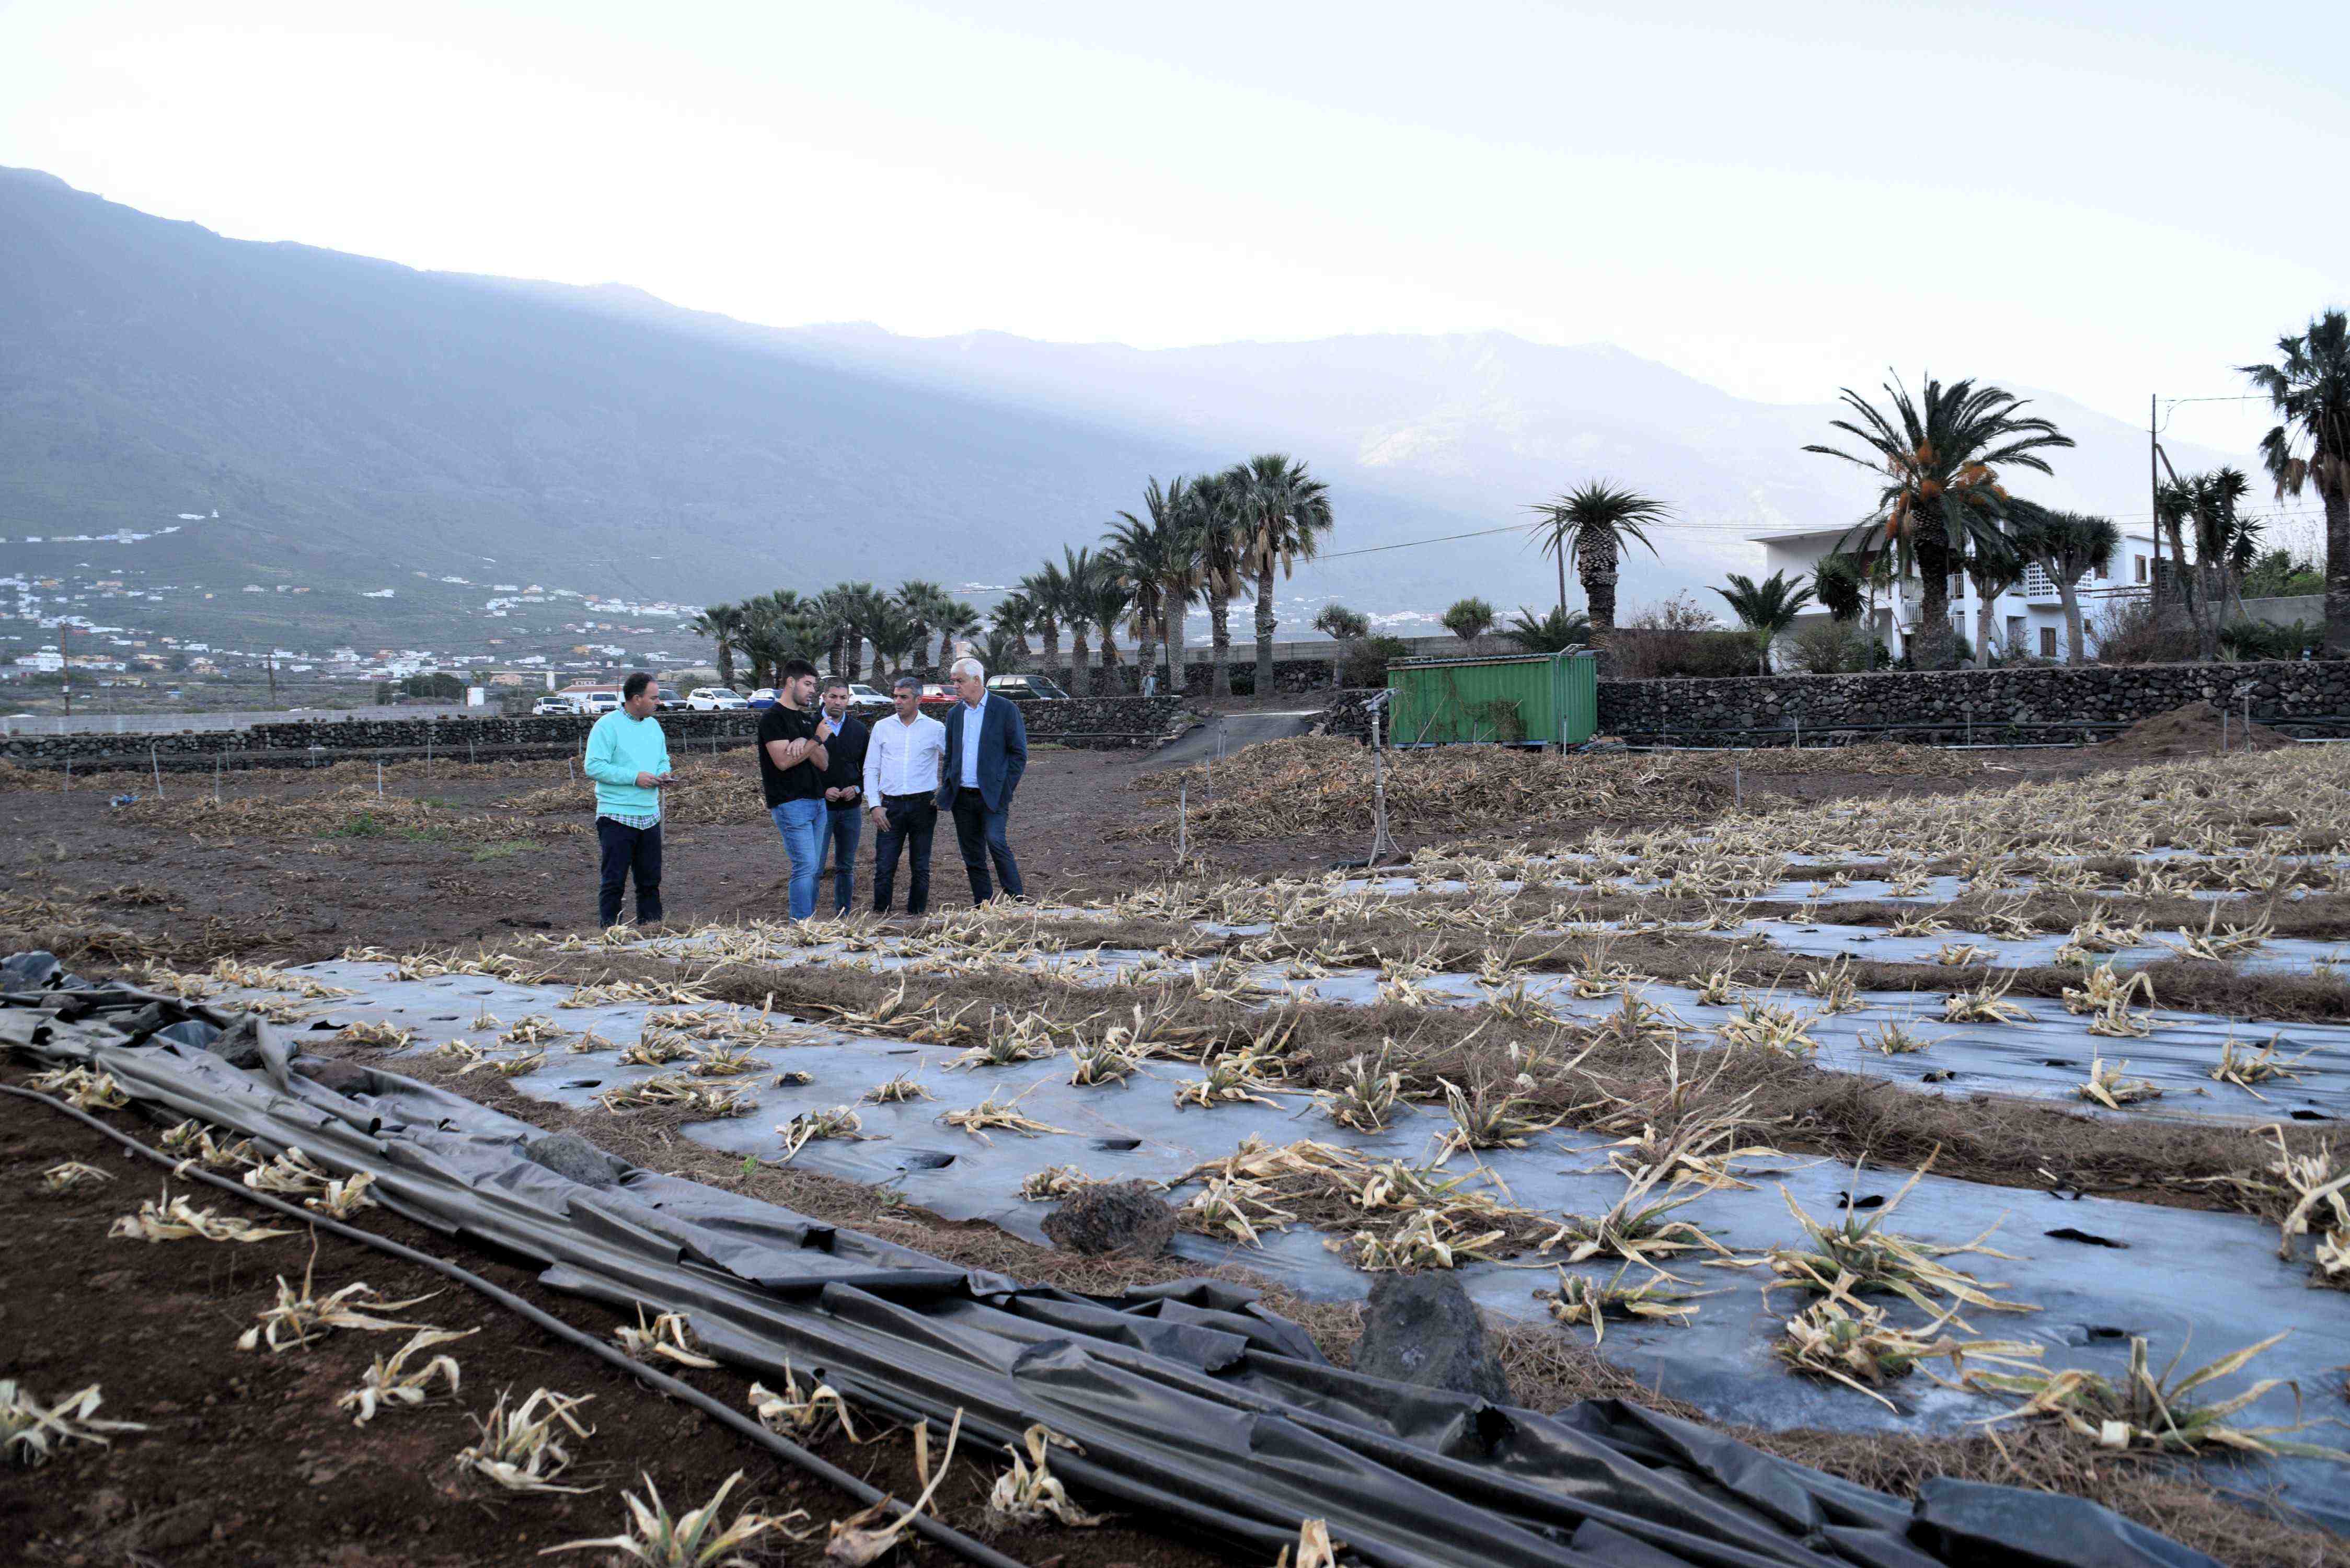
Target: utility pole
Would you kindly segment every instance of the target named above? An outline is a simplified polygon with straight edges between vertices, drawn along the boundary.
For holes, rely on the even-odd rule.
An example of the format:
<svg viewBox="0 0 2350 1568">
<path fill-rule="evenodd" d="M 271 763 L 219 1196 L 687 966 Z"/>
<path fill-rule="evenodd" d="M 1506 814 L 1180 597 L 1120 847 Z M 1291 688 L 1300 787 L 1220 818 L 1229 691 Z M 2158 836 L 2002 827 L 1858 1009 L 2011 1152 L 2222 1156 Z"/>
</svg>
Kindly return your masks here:
<svg viewBox="0 0 2350 1568">
<path fill-rule="evenodd" d="M 2162 599 L 2161 553 L 2162 533 L 2159 515 L 2159 460 L 2158 400 L 2156 394 L 2149 393 L 2149 531 L 2153 543 L 2149 587 L 2150 605 L 2158 615 Z"/>
<path fill-rule="evenodd" d="M 274 708 L 277 696 L 277 689 L 275 672 L 275 657 L 274 652 L 265 658 L 265 667 L 267 678 L 270 701 Z"/>
</svg>

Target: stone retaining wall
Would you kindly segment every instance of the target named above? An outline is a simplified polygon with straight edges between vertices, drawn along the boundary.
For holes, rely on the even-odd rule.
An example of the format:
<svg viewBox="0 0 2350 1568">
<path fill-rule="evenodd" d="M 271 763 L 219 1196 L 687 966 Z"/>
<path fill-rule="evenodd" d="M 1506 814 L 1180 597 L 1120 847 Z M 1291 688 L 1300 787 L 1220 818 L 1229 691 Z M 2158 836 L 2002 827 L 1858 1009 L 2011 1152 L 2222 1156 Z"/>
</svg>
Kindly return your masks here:
<svg viewBox="0 0 2350 1568">
<path fill-rule="evenodd" d="M 1925 742 L 1961 740 L 1971 729 L 1976 739 L 2082 739 L 2078 726 L 2122 726 L 2199 701 L 2224 702 L 2233 714 L 2248 694 L 2253 720 L 2272 725 L 2350 712 L 2350 662 L 2254 662 L 2102 667 L 2037 666 L 2002 670 L 1599 681 L 1597 732 L 1638 742 L 1682 738 L 1700 744 L 1771 743 L 1801 729 Z M 1894 725 L 1924 725 L 1930 729 L 1884 731 Z M 2344 726 L 2322 724 L 2313 727 L 2333 733 Z"/>
<path fill-rule="evenodd" d="M 155 766 L 167 771 L 211 770 L 215 767 L 299 767 L 359 756 L 432 756 L 471 761 L 498 757 L 551 757 L 581 752 L 595 718 L 586 715 L 423 718 L 386 713 L 256 724 L 242 730 L 142 734 L 91 733 L 0 738 L 0 759 L 26 765 L 101 770 Z M 1087 749 L 1153 744 L 1177 729 L 1185 705 L 1175 697 L 1023 702 L 1031 736 Z M 676 755 L 748 745 L 754 738 L 760 713 L 747 710 L 719 712 L 668 712 L 660 717 Z"/>
</svg>

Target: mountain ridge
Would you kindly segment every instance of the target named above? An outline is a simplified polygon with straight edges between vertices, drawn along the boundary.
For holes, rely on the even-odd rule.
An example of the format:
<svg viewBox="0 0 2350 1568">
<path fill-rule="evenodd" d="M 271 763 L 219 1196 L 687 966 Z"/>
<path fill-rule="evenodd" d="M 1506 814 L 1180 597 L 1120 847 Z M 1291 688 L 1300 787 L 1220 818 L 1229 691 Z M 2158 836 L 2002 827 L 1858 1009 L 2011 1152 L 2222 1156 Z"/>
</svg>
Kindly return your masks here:
<svg viewBox="0 0 2350 1568">
<path fill-rule="evenodd" d="M 1626 568 L 1628 606 L 1701 584 L 1757 557 L 1742 536 L 1775 526 L 1840 526 L 1866 504 L 1866 478 L 1797 450 L 1831 435 L 1832 405 L 1753 403 L 1612 344 L 1542 345 L 1501 330 L 1144 348 L 1050 343 L 992 330 L 915 339 L 865 323 L 773 327 L 675 305 L 621 281 L 586 286 L 427 270 L 287 241 L 238 241 L 106 201 L 38 171 L 0 171 L 0 223 L 18 238 L 0 257 L 0 539 L 35 571 L 87 555 L 24 538 L 129 528 L 218 506 L 222 519 L 139 547 L 172 572 L 307 579 L 312 617 L 361 632 L 420 624 L 461 631 L 481 613 L 471 598 L 432 587 L 443 576 L 519 575 L 691 601 L 858 577 L 1004 584 L 1137 504 L 1144 482 L 1283 448 L 1331 483 L 1340 524 L 1328 560 L 1283 589 L 1284 636 L 1332 596 L 1373 611 L 1436 610 L 1458 594 L 1541 603 L 1544 569 L 1521 538 L 1476 539 L 1409 554 L 1386 546 L 1523 523 L 1528 504 L 1599 473 L 1663 497 L 1681 519 Z M 2142 512 L 2143 436 L 2059 399 L 2084 451 L 2059 455 L 2059 480 L 2024 486 L 2054 504 Z"/>
</svg>

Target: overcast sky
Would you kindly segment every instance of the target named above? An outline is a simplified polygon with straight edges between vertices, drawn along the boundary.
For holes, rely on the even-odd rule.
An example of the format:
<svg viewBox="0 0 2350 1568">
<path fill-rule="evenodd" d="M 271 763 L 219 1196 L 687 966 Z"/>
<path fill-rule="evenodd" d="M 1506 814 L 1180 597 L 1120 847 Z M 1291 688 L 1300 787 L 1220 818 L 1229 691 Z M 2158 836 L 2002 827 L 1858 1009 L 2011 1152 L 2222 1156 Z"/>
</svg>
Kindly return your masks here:
<svg viewBox="0 0 2350 1568">
<path fill-rule="evenodd" d="M 774 324 L 861 318 L 917 335 L 989 327 L 1051 339 L 1169 344 L 1499 327 L 1551 343 L 1612 342 L 1751 398 L 1815 401 L 1897 367 L 2054 389 L 2141 421 L 2147 396 L 2231 396 L 2246 389 L 2230 369 L 2349 294 L 2350 5 L 2336 0 L 1802 4 L 1270 3 L 721 4 L 182 4 L 0 0 L 0 161 L 240 238 L 296 240 L 439 268 L 639 286 L 674 302 Z M 2241 451 L 2250 406 L 2183 407 L 2174 432 Z"/>
</svg>

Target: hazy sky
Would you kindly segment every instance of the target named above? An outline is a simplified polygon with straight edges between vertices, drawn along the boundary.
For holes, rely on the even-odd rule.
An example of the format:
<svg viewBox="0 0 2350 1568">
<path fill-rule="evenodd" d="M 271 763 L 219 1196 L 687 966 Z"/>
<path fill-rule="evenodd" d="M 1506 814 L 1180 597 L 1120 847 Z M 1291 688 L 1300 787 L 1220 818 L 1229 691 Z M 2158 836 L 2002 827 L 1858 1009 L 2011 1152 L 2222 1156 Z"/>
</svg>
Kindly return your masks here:
<svg viewBox="0 0 2350 1568">
<path fill-rule="evenodd" d="M 237 237 L 298 240 L 431 267 L 640 286 L 675 302 L 775 324 L 861 318 L 920 335 L 989 327 L 1042 337 L 1161 344 L 1500 327 L 1548 342 L 1610 341 L 1753 398 L 1820 401 L 1892 366 L 2058 389 L 2126 418 L 2143 419 L 2147 397 L 2241 394 L 2232 369 L 2350 291 L 2350 210 L 2337 186 L 2350 158 L 2350 6 L 2338 0 L 2012 4 L 212 4 L 0 0 L 0 160 Z M 2176 433 L 2241 450 L 2249 406 L 2182 408 Z"/>
</svg>

